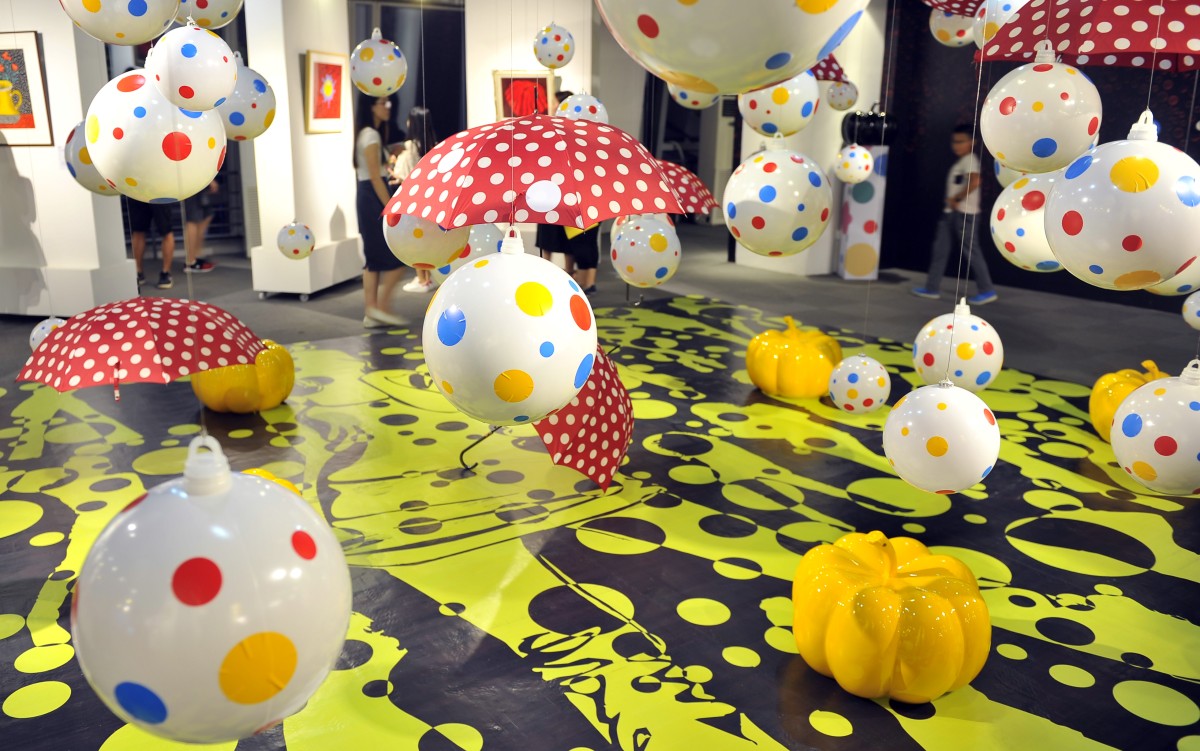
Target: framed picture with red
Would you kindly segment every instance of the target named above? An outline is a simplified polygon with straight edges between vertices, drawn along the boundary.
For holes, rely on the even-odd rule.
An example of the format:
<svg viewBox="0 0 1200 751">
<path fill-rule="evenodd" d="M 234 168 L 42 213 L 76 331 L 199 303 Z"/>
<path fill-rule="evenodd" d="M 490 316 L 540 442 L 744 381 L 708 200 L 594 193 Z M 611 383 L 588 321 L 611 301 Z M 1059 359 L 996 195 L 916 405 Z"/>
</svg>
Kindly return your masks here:
<svg viewBox="0 0 1200 751">
<path fill-rule="evenodd" d="M 37 33 L 33 31 L 0 33 L 0 146 L 53 146 L 47 98 Z"/>
<path fill-rule="evenodd" d="M 558 107 L 555 98 L 556 80 L 552 70 L 524 71 L 498 70 L 494 73 L 494 82 L 497 120 L 534 114 L 551 114 Z"/>
<path fill-rule="evenodd" d="M 346 101 L 349 82 L 348 73 L 348 59 L 347 55 L 309 50 L 306 54 L 305 73 L 305 133 L 339 133 L 345 128 L 344 108 Z"/>
</svg>

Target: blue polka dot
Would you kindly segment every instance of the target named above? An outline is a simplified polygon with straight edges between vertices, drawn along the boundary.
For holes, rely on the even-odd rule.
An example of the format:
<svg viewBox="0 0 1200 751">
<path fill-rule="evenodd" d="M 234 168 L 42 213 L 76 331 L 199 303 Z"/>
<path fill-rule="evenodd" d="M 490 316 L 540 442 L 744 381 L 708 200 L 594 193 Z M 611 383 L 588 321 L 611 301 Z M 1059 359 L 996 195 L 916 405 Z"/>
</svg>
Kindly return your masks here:
<svg viewBox="0 0 1200 751">
<path fill-rule="evenodd" d="M 1001 164 L 997 161 L 993 163 L 993 169 L 995 176 L 999 177 L 1001 170 Z"/>
<path fill-rule="evenodd" d="M 230 113 L 229 118 L 230 123 L 236 126 L 242 126 L 245 122 L 245 117 L 242 113 L 238 112 Z"/>
<path fill-rule="evenodd" d="M 956 377 L 961 377 L 963 376 L 963 372 L 961 369 L 957 369 L 954 373 Z"/>
<path fill-rule="evenodd" d="M 859 378 L 857 373 L 850 373 L 847 378 L 848 382 L 852 384 L 858 382 Z"/>
<path fill-rule="evenodd" d="M 1039 139 L 1033 143 L 1031 151 L 1034 155 L 1040 158 L 1045 158 L 1051 156 L 1056 152 L 1058 147 L 1057 143 L 1054 139 L 1047 137 Z"/>
<path fill-rule="evenodd" d="M 195 45 L 190 43 L 186 43 L 179 49 L 182 55 L 187 58 L 194 58 L 198 51 Z"/>
<path fill-rule="evenodd" d="M 1060 269 L 1060 264 L 1056 261 L 1051 261 L 1047 260 L 1045 261 L 1041 261 L 1036 264 L 1036 268 L 1043 271 L 1050 271 Z"/>
<path fill-rule="evenodd" d="M 917 347 L 918 346 L 914 343 L 912 347 L 912 356 L 914 359 L 916 358 L 918 353 Z"/>
<path fill-rule="evenodd" d="M 582 106 L 578 105 L 574 106 L 574 111 L 578 112 L 582 112 Z"/>
<path fill-rule="evenodd" d="M 1200 411 L 1200 401 L 1191 401 L 1188 406 L 1193 411 Z"/>
<path fill-rule="evenodd" d="M 801 112 L 802 117 L 808 118 L 813 112 L 814 106 L 813 102 L 807 101 L 802 105 Z"/>
<path fill-rule="evenodd" d="M 791 236 L 793 241 L 797 242 L 801 241 L 805 239 L 809 233 L 808 227 L 800 227 L 793 231 Z"/>
<path fill-rule="evenodd" d="M 581 360 L 575 376 L 574 384 L 575 388 L 582 388 L 589 378 L 595 358 L 593 353 L 589 353 Z"/>
<path fill-rule="evenodd" d="M 1067 179 L 1074 179 L 1083 174 L 1090 166 L 1093 160 L 1092 156 L 1085 154 L 1077 159 L 1065 170 L 1064 175 Z"/>
<path fill-rule="evenodd" d="M 657 279 L 662 279 L 666 277 L 670 270 L 666 267 L 660 267 L 653 273 Z"/>
<path fill-rule="evenodd" d="M 77 177 L 77 175 L 76 171 L 73 166 L 68 161 L 67 166 L 68 170 L 72 176 L 73 177 Z"/>
<path fill-rule="evenodd" d="M 680 91 L 678 94 L 678 98 L 681 100 L 685 101 L 689 98 L 688 97 L 687 93 L 684 91 Z"/>
<path fill-rule="evenodd" d="M 168 712 L 163 700 L 152 690 L 140 684 L 131 682 L 122 682 L 115 687 L 114 694 L 118 703 L 124 711 L 137 720 L 149 724 L 159 724 L 167 720 Z"/>
<path fill-rule="evenodd" d="M 526 415 L 518 415 L 514 417 L 514 421 L 519 422 L 523 422 L 528 420 L 530 418 Z"/>
<path fill-rule="evenodd" d="M 984 371 L 978 375 L 978 376 L 975 380 L 977 385 L 984 385 L 991 379 L 992 375 L 989 371 Z"/>
<path fill-rule="evenodd" d="M 727 216 L 731 219 L 736 218 L 736 209 L 735 204 L 731 202 L 727 204 L 726 211 Z"/>
<path fill-rule="evenodd" d="M 253 82 L 253 86 L 258 93 L 265 93 L 267 89 L 266 83 L 260 79 L 255 79 Z"/>
<path fill-rule="evenodd" d="M 798 204 L 797 209 L 798 212 L 802 212 L 805 211 L 805 204 Z"/>
<path fill-rule="evenodd" d="M 141 17 L 147 13 L 148 7 L 146 0 L 130 0 L 127 7 L 130 14 L 136 17 Z"/>
<path fill-rule="evenodd" d="M 147 203 L 156 204 L 164 204 L 177 203 L 178 199 L 167 197 L 162 197 L 158 198 L 153 198 Z"/>
<path fill-rule="evenodd" d="M 819 187 L 822 185 L 822 181 L 821 177 L 819 173 L 815 171 L 811 171 L 808 176 L 809 182 L 815 187 Z"/>
<path fill-rule="evenodd" d="M 467 326 L 464 313 L 456 305 L 452 305 L 442 313 L 437 322 L 437 334 L 441 343 L 446 346 L 453 346 L 460 342 L 465 335 Z"/>
<path fill-rule="evenodd" d="M 451 271 L 451 267 L 448 263 L 447 265 L 441 267 L 437 269 L 437 272 L 444 275 L 448 275 Z"/>
<path fill-rule="evenodd" d="M 220 106 L 226 102 L 226 98 L 222 97 L 214 103 L 214 107 L 218 107 Z"/>
<path fill-rule="evenodd" d="M 1181 293 L 1189 291 L 1193 286 L 1189 284 L 1184 284 L 1177 288 L 1177 292 Z M 1198 315 L 1200 315 L 1200 311 L 1198 311 Z"/>
<path fill-rule="evenodd" d="M 146 108 L 139 106 L 134 109 L 133 113 L 136 117 L 140 119 L 145 117 L 147 113 Z"/>
<path fill-rule="evenodd" d="M 765 63 L 765 68 L 772 70 L 778 69 L 788 64 L 792 60 L 792 55 L 787 52 L 780 52 L 771 56 Z"/>
<path fill-rule="evenodd" d="M 543 46 L 544 45 L 548 44 L 548 37 L 543 37 L 540 42 Z"/>
<path fill-rule="evenodd" d="M 539 348 L 539 352 L 542 357 L 547 358 L 552 356 L 555 350 L 553 343 L 549 341 L 546 341 L 541 344 Z"/>
<path fill-rule="evenodd" d="M 980 479 L 985 479 L 990 473 L 995 465 L 989 465 L 984 471 Z"/>
<path fill-rule="evenodd" d="M 1121 427 L 1122 433 L 1127 437 L 1131 438 L 1135 437 L 1141 432 L 1143 425 L 1143 421 L 1140 415 L 1132 412 L 1123 419 Z"/>
<path fill-rule="evenodd" d="M 764 132 L 769 134 L 773 134 L 778 131 L 778 127 L 774 123 L 768 122 L 767 123 L 763 123 L 761 127 Z"/>
<path fill-rule="evenodd" d="M 1104 270 L 1102 266 L 1095 264 L 1088 266 L 1088 269 L 1091 273 L 1099 275 L 1104 273 Z"/>
<path fill-rule="evenodd" d="M 1200 204 L 1200 190 L 1197 189 L 1197 181 L 1195 177 L 1188 175 L 1180 177 L 1176 182 L 1175 187 L 1176 195 L 1185 206 L 1191 207 L 1195 207 Z"/>
<path fill-rule="evenodd" d="M 971 330 L 976 331 L 980 330 L 979 329 L 979 326 L 975 324 L 972 324 L 971 326 Z"/>
<path fill-rule="evenodd" d="M 854 27 L 864 12 L 860 10 L 856 12 L 841 25 L 824 45 L 816 57 L 817 60 L 823 60 L 837 48 Z"/>
<path fill-rule="evenodd" d="M 568 280 L 569 286 L 576 292 L 580 291 L 580 288 L 574 280 Z M 499 246 L 498 249 L 499 251 Z"/>
<path fill-rule="evenodd" d="M 1024 229 L 1019 227 L 1016 231 L 1016 235 L 1019 237 L 1024 237 L 1026 233 Z"/>
<path fill-rule="evenodd" d="M 777 197 L 776 189 L 772 186 L 768 185 L 762 187 L 759 192 L 759 199 L 764 202 L 771 202 Z"/>
<path fill-rule="evenodd" d="M 187 117 L 193 119 L 197 119 L 201 117 L 204 113 L 200 111 L 190 111 L 179 107 L 181 113 Z"/>
</svg>

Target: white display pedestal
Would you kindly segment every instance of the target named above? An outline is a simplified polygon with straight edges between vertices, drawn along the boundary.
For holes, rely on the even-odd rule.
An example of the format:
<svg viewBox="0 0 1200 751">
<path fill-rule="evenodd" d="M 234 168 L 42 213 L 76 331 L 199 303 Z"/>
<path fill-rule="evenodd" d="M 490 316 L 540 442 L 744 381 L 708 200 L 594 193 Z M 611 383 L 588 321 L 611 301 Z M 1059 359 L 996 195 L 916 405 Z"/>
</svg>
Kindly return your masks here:
<svg viewBox="0 0 1200 751">
<path fill-rule="evenodd" d="M 361 275 L 363 267 L 363 258 L 359 249 L 360 238 L 354 237 L 338 242 L 319 246 L 306 259 L 294 260 L 284 257 L 276 247 L 258 246 L 251 249 L 252 286 L 261 299 L 276 293 L 298 294 L 302 302 L 307 301 L 311 294 Z"/>
</svg>

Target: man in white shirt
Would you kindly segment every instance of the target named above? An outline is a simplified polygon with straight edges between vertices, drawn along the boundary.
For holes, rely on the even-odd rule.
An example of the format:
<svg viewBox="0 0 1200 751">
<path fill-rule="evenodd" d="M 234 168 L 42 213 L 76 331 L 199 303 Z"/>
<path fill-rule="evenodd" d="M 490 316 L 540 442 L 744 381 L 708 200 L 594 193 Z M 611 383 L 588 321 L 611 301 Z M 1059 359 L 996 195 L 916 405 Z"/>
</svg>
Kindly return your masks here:
<svg viewBox="0 0 1200 751">
<path fill-rule="evenodd" d="M 911 290 L 913 295 L 928 299 L 939 299 L 941 282 L 953 246 L 961 242 L 964 254 L 969 252 L 970 268 L 976 279 L 977 294 L 966 298 L 970 305 L 984 305 L 998 300 L 984 256 L 984 245 L 980 239 L 980 224 L 986 222 L 980 215 L 980 161 L 974 153 L 973 126 L 961 123 L 953 129 L 951 147 L 958 159 L 948 173 L 943 213 L 935 233 L 926 283 Z"/>
</svg>

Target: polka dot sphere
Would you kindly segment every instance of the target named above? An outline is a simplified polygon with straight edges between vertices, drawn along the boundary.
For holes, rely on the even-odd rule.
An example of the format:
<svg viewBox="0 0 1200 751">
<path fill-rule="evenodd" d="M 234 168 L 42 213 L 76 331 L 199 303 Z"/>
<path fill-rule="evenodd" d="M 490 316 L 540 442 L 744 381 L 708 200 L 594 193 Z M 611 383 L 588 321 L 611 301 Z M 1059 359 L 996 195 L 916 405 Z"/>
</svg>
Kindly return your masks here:
<svg viewBox="0 0 1200 751">
<path fill-rule="evenodd" d="M 1182 315 L 1186 323 L 1194 329 L 1200 330 L 1200 292 L 1194 292 L 1186 298 L 1182 307 Z"/>
<path fill-rule="evenodd" d="M 72 604 L 72 629 L 77 658 L 92 688 L 115 715 L 149 733 L 174 740 L 199 743 L 230 741 L 251 735 L 301 709 L 333 667 L 344 642 L 352 602 L 349 573 L 339 544 L 326 523 L 297 495 L 268 480 L 234 472 L 228 492 L 200 497 L 189 495 L 183 478 L 159 485 L 114 518 L 97 539 L 81 569 Z"/>
<path fill-rule="evenodd" d="M 80 122 L 71 130 L 66 139 L 64 150 L 65 162 L 68 170 L 74 179 L 83 187 L 95 193 L 102 195 L 114 196 L 118 195 L 118 191 L 106 181 L 96 168 L 86 145 L 86 140 L 84 132 L 84 122 Z"/>
<path fill-rule="evenodd" d="M 884 366 L 873 358 L 862 354 L 845 357 L 833 370 L 830 377 L 829 392 L 830 398 L 836 406 L 844 411 L 852 413 L 866 413 L 874 411 L 885 404 L 890 394 L 891 383 L 890 375 Z"/>
<path fill-rule="evenodd" d="M 672 101 L 686 108 L 698 110 L 705 109 L 717 103 L 721 98 L 721 94 L 703 93 L 693 88 L 682 87 L 675 84 L 668 84 L 668 91 Z"/>
<path fill-rule="evenodd" d="M 844 183 L 855 184 L 866 181 L 871 176 L 874 160 L 868 149 L 856 144 L 852 144 L 842 148 L 835 157 L 834 172 L 835 176 Z"/>
<path fill-rule="evenodd" d="M 674 224 L 670 216 L 666 214 L 640 214 L 642 215 L 625 216 L 617 217 L 614 221 L 610 229 L 610 235 L 609 240 L 610 244 L 614 242 L 616 237 L 624 226 L 632 220 L 643 217 L 649 217 L 664 223 L 674 228 Z"/>
<path fill-rule="evenodd" d="M 835 50 L 861 17 L 867 0 L 762 0 L 754 4 L 752 12 L 732 9 L 728 4 L 671 0 L 597 0 L 597 7 L 615 39 L 635 61 L 666 82 L 703 94 L 735 94 L 789 79 L 810 68 Z"/>
<path fill-rule="evenodd" d="M 809 70 L 781 83 L 738 95 L 738 107 L 746 123 L 758 133 L 769 136 L 779 135 L 788 136 L 795 134 L 807 126 L 817 111 L 820 102 L 818 85 L 815 77 Z"/>
<path fill-rule="evenodd" d="M 1002 187 L 1007 187 L 1021 177 L 1029 173 L 1013 169 L 1004 165 L 999 160 L 993 161 L 993 169 L 995 177 Z"/>
<path fill-rule="evenodd" d="M 944 314 L 929 321 L 914 337 L 913 364 L 925 384 L 935 384 L 947 378 L 958 387 L 974 392 L 981 391 L 993 382 L 1003 366 L 1003 346 L 997 332 L 983 319 L 970 313 L 969 306 L 959 303 L 953 313 Z"/>
<path fill-rule="evenodd" d="M 438 267 L 431 272 L 436 282 L 440 284 L 454 271 L 472 261 L 492 253 L 498 252 L 503 238 L 503 233 L 495 224 L 470 225 L 467 244 L 463 248 L 449 263 Z"/>
<path fill-rule="evenodd" d="M 859 94 L 857 87 L 851 82 L 837 82 L 830 85 L 825 94 L 825 100 L 832 109 L 839 111 L 847 111 L 857 103 Z"/>
<path fill-rule="evenodd" d="M 306 258 L 313 252 L 315 245 L 315 236 L 307 225 L 295 221 L 282 227 L 277 235 L 277 245 L 282 255 L 291 260 L 301 260 Z"/>
<path fill-rule="evenodd" d="M 549 69 L 561 68 L 570 62 L 575 52 L 575 44 L 572 34 L 565 28 L 555 23 L 551 23 L 536 34 L 533 43 L 533 51 L 539 63 Z"/>
<path fill-rule="evenodd" d="M 971 38 L 979 49 L 983 49 L 985 43 L 993 38 L 999 30 L 1028 0 L 982 0 L 975 14 L 972 27 Z"/>
<path fill-rule="evenodd" d="M 105 85 L 93 99 L 85 121 L 86 145 L 96 168 L 116 190 L 134 199 L 149 203 L 177 201 L 198 193 L 212 182 L 224 160 L 227 139 L 220 117 L 214 112 L 199 112 L 178 108 L 163 96 L 146 71 L 138 69 L 122 74 Z"/>
<path fill-rule="evenodd" d="M 1019 268 L 1035 272 L 1053 272 L 1062 270 L 1062 266 L 1053 253 L 1046 238 L 1044 222 L 1044 211 L 1047 198 L 1056 181 L 1062 179 L 1062 171 L 1049 173 L 1033 174 L 1020 178 L 1004 189 L 993 206 L 990 223 L 991 236 L 1002 257 Z"/>
<path fill-rule="evenodd" d="M 971 16 L 958 15 L 945 11 L 935 9 L 931 11 L 929 22 L 930 31 L 935 40 L 948 47 L 961 47 L 973 42 L 972 31 L 974 20 Z"/>
<path fill-rule="evenodd" d="M 1196 238 L 1200 236 L 1200 165 L 1181 151 L 1152 140 L 1124 140 L 1103 144 L 1069 165 L 1049 195 L 1045 212 L 1045 226 L 1049 243 L 1056 257 L 1071 274 L 1090 284 L 1107 289 L 1126 290 L 1140 289 L 1167 281 L 1189 268 L 1197 256 Z"/>
<path fill-rule="evenodd" d="M 383 230 L 386 242 L 394 255 L 407 265 L 417 269 L 433 270 L 447 265 L 459 257 L 465 249 L 469 240 L 469 227 L 462 227 L 447 231 L 442 229 L 435 223 L 410 214 L 399 214 L 400 202 L 393 198 L 385 209 L 383 221 Z"/>
<path fill-rule="evenodd" d="M 30 349 L 35 351 L 50 333 L 65 324 L 65 320 L 57 317 L 49 317 L 36 324 L 30 334 L 29 339 Z"/>
<path fill-rule="evenodd" d="M 1154 491 L 1175 495 L 1200 495 L 1200 361 L 1194 359 L 1179 377 L 1152 381 L 1132 392 L 1120 405 L 1114 415 L 1111 434 L 1112 449 L 1118 463 L 1137 482 Z"/>
<path fill-rule="evenodd" d="M 985 479 L 997 462 L 1000 444 L 1000 433 L 995 416 L 983 401 L 970 391 L 946 383 L 917 388 L 902 398 L 892 409 L 885 422 L 883 433 L 884 453 L 899 477 L 917 488 L 941 494 L 957 493 Z"/>
<path fill-rule="evenodd" d="M 276 116 L 276 98 L 273 90 L 264 77 L 255 71 L 245 66 L 239 53 L 234 52 L 238 70 L 237 81 L 233 90 L 224 102 L 216 108 L 222 119 L 227 138 L 231 140 L 242 141 L 256 138 L 268 129 Z"/>
<path fill-rule="evenodd" d="M 186 24 L 189 17 L 199 26 L 206 29 L 213 29 L 222 27 L 232 22 L 243 5 L 243 0 L 180 0 L 179 9 L 176 15 L 176 21 L 181 24 Z"/>
<path fill-rule="evenodd" d="M 238 67 L 232 51 L 223 39 L 213 32 L 193 25 L 174 29 L 163 36 L 151 49 L 146 61 L 146 73 L 167 99 L 176 106 L 193 111 L 210 110 L 225 102 L 234 89 L 238 72 Z"/>
<path fill-rule="evenodd" d="M 586 383 L 595 359 L 596 327 L 590 305 L 576 284 L 557 265 L 533 255 L 503 251 L 479 259 L 456 270 L 437 291 L 426 314 L 423 331 L 423 347 L 431 379 L 451 403 L 464 414 L 491 425 L 522 424 L 538 420 L 568 403 Z"/>
<path fill-rule="evenodd" d="M 610 253 L 611 261 L 618 274 L 627 284 L 644 288 L 660 285 L 670 279 L 677 270 L 680 260 L 680 243 L 674 227 L 668 222 L 648 215 L 629 218 L 614 235 Z"/>
<path fill-rule="evenodd" d="M 61 5 L 73 22 L 87 34 L 106 43 L 121 45 L 139 45 L 152 40 L 159 36 L 172 24 L 179 4 L 177 0 L 141 0 L 134 2 L 127 0 L 60 0 Z"/>
<path fill-rule="evenodd" d="M 369 96 L 378 97 L 387 96 L 399 90 L 406 81 L 408 70 L 407 61 L 402 51 L 393 42 L 383 38 L 380 29 L 373 29 L 372 37 L 359 43 L 350 56 L 351 69 L 350 74 L 351 80 L 358 89 Z"/>
<path fill-rule="evenodd" d="M 727 182 L 722 201 L 726 224 L 733 235 L 747 249 L 764 256 L 788 256 L 802 251 L 814 244 L 827 227 L 831 211 L 832 193 L 828 180 L 813 161 L 799 153 L 786 150 L 772 140 L 767 150 L 749 158 L 738 167 Z"/>
<path fill-rule="evenodd" d="M 598 98 L 588 94 L 574 94 L 561 102 L 555 114 L 572 119 L 585 119 L 600 123 L 609 123 L 609 116 L 607 110 Z"/>
<path fill-rule="evenodd" d="M 1146 292 L 1161 296 L 1171 296 L 1188 295 L 1200 288 L 1200 263 L 1192 263 L 1183 271 L 1167 280 L 1145 288 Z"/>
</svg>

